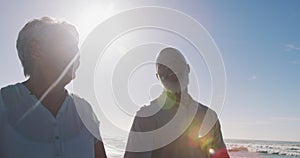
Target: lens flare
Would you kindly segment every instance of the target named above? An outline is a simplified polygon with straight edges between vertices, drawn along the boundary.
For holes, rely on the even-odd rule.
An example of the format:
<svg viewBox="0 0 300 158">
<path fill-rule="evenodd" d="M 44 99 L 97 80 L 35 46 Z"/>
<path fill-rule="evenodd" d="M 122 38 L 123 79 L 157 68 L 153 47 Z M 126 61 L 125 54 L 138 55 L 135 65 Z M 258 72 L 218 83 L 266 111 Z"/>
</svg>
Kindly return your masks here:
<svg viewBox="0 0 300 158">
<path fill-rule="evenodd" d="M 208 152 L 212 155 L 214 155 L 216 153 L 214 149 L 213 148 L 209 148 Z"/>
</svg>

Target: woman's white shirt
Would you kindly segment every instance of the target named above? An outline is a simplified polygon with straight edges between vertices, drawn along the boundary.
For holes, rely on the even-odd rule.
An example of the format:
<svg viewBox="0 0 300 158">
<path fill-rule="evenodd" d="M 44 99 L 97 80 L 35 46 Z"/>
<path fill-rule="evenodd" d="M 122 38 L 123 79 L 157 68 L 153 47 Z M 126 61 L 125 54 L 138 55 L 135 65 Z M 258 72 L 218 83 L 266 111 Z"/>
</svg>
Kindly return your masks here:
<svg viewBox="0 0 300 158">
<path fill-rule="evenodd" d="M 55 117 L 48 111 L 34 95 L 31 95 L 29 90 L 21 83 L 18 83 L 1 89 L 0 96 L 0 158 L 40 158 L 38 157 L 48 158 L 58 157 L 63 158 L 94 158 L 94 145 L 100 138 L 100 130 L 96 137 L 87 129 L 77 110 L 76 106 L 86 108 L 91 112 L 90 116 L 94 116 L 89 103 L 75 95 L 68 94 L 63 103 L 59 111 Z M 99 130 L 100 123 L 95 118 L 97 117 L 90 117 L 92 118 Z M 75 99 L 76 103 L 82 105 L 75 105 Z"/>
</svg>

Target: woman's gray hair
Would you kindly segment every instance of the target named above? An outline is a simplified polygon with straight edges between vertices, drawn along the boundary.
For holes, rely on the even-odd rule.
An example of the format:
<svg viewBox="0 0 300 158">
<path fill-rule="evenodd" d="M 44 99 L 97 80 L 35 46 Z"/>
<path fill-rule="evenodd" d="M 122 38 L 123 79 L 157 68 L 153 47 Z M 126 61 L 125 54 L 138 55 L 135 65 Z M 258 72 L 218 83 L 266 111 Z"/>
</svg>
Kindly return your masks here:
<svg viewBox="0 0 300 158">
<path fill-rule="evenodd" d="M 30 47 L 30 43 L 34 40 L 35 40 L 42 44 L 49 40 L 51 37 L 60 35 L 63 31 L 63 33 L 68 33 L 74 37 L 77 41 L 79 40 L 79 36 L 77 31 L 75 27 L 71 24 L 64 21 L 59 21 L 53 18 L 49 17 L 43 17 L 39 19 L 34 19 L 28 22 L 21 30 L 18 35 L 17 41 L 16 44 L 17 49 L 19 58 L 23 67 L 24 75 L 26 76 L 30 76 L 32 72 L 33 67 L 33 63 L 31 59 Z"/>
</svg>

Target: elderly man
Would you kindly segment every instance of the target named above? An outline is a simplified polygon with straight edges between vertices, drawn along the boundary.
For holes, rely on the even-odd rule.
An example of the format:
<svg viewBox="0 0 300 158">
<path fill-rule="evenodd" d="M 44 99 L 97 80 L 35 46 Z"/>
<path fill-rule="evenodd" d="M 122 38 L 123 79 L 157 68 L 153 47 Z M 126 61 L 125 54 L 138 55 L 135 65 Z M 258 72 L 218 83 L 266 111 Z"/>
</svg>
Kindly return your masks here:
<svg viewBox="0 0 300 158">
<path fill-rule="evenodd" d="M 19 57 L 27 80 L 23 82 L 8 86 L 1 89 L 0 96 L 0 158 L 51 158 L 55 157 L 70 158 L 104 158 L 106 156 L 103 144 L 100 140 L 100 133 L 96 136 L 90 133 L 79 116 L 78 112 L 75 106 L 75 100 L 77 105 L 87 108 L 92 117 L 93 115 L 90 105 L 85 100 L 68 92 L 65 87 L 75 76 L 75 70 L 79 67 L 78 50 L 78 32 L 74 26 L 66 22 L 60 21 L 47 17 L 39 19 L 35 19 L 27 23 L 19 33 L 17 41 L 17 48 Z M 98 126 L 99 122 L 91 117 L 91 120 Z"/>
<path fill-rule="evenodd" d="M 223 140 L 219 121 L 215 112 L 194 100 L 192 98 L 188 93 L 189 74 L 190 68 L 182 54 L 176 48 L 164 48 L 159 54 L 156 61 L 157 74 L 156 75 L 164 87 L 163 93 L 156 99 L 151 102 L 149 106 L 145 106 L 138 111 L 135 118 L 130 132 L 124 157 L 127 158 L 207 158 L 227 158 L 229 157 Z"/>
</svg>

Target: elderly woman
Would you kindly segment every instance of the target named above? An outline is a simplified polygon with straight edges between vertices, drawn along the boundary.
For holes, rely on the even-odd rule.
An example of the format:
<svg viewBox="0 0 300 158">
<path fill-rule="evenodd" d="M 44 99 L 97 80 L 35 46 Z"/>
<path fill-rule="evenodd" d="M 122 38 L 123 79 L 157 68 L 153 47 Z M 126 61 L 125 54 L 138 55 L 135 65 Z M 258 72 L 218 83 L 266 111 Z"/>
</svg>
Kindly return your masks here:
<svg viewBox="0 0 300 158">
<path fill-rule="evenodd" d="M 0 158 L 19 158 L 21 157 L 36 158 L 40 157 L 45 158 L 62 157 L 69 158 L 79 158 L 106 157 L 103 144 L 100 140 L 100 136 L 95 136 L 87 129 L 79 115 L 75 105 L 75 100 L 83 106 L 90 108 L 90 105 L 83 99 L 68 92 L 65 87 L 75 76 L 75 70 L 79 67 L 78 50 L 78 33 L 75 27 L 70 24 L 47 17 L 39 19 L 35 19 L 27 23 L 18 34 L 17 45 L 18 54 L 24 70 L 24 73 L 27 78 L 25 82 L 19 83 L 2 88 L 0 94 Z M 94 115 L 90 109 L 91 118 Z M 94 120 L 97 125 L 99 125 L 98 121 Z"/>
</svg>

